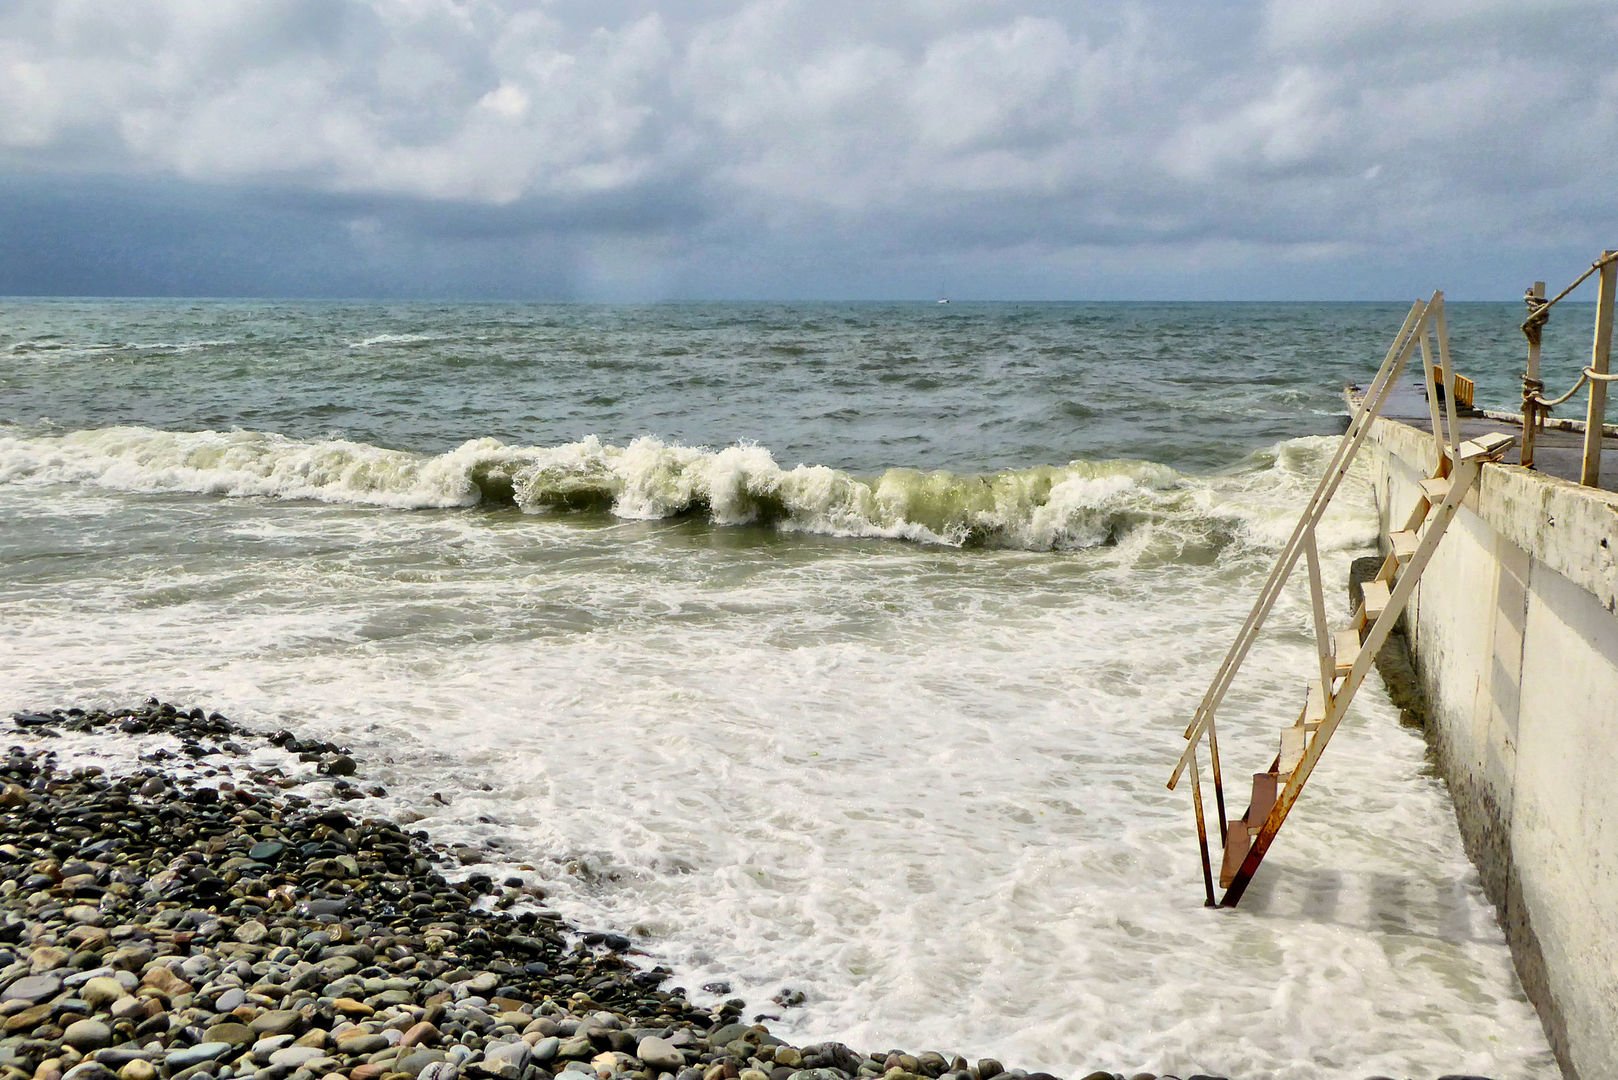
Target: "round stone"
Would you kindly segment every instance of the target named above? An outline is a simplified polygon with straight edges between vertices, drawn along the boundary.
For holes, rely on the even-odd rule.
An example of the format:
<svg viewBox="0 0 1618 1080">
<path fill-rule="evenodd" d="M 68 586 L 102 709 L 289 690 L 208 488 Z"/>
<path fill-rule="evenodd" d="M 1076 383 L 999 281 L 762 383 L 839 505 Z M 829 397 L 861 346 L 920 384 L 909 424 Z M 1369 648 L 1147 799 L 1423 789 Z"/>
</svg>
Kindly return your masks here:
<svg viewBox="0 0 1618 1080">
<path fill-rule="evenodd" d="M 254 1041 L 254 1034 L 248 1026 L 240 1023 L 227 1022 L 211 1026 L 206 1031 L 203 1038 L 208 1042 L 221 1042 L 234 1046 L 244 1046 Z"/>
<path fill-rule="evenodd" d="M 302 1018 L 297 1010 L 271 1010 L 260 1014 L 251 1021 L 250 1026 L 255 1033 L 262 1035 L 277 1035 L 293 1031 L 300 1023 Z"/>
<path fill-rule="evenodd" d="M 11 983 L 4 991 L 3 1000 L 22 1000 L 31 1003 L 38 1003 L 58 993 L 63 985 L 59 977 L 50 973 L 26 976 Z"/>
<path fill-rule="evenodd" d="M 292 1045 L 273 1052 L 269 1057 L 269 1064 L 273 1066 L 283 1066 L 294 1070 L 308 1063 L 326 1057 L 326 1051 L 318 1047 Z"/>
<path fill-rule="evenodd" d="M 648 1036 L 641 1039 L 637 1047 L 636 1055 L 647 1067 L 661 1071 L 676 1071 L 685 1065 L 684 1057 L 680 1050 L 664 1039 L 654 1036 Z"/>
<path fill-rule="evenodd" d="M 104 976 L 89 979 L 79 991 L 79 996 L 94 1009 L 107 1006 L 125 996 L 126 992 L 123 987 L 115 978 Z"/>
<path fill-rule="evenodd" d="M 264 924 L 255 919 L 249 919 L 241 924 L 236 930 L 234 935 L 237 941 L 249 945 L 259 944 L 265 940 L 268 931 Z"/>
<path fill-rule="evenodd" d="M 194 1046 L 171 1052 L 165 1057 L 165 1065 L 173 1072 L 216 1059 L 229 1053 L 232 1049 L 231 1044 L 219 1041 L 201 1042 Z"/>
<path fill-rule="evenodd" d="M 63 1032 L 63 1041 L 83 1054 L 109 1046 L 113 1038 L 111 1030 L 106 1024 L 94 1019 L 84 1019 L 71 1024 Z"/>
</svg>

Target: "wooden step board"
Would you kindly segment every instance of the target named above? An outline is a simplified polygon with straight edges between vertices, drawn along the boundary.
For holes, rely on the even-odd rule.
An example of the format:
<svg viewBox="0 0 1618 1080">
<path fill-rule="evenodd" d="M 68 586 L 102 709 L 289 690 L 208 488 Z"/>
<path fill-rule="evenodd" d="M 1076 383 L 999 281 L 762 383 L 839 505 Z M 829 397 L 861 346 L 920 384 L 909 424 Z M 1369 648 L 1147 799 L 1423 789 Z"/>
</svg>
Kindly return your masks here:
<svg viewBox="0 0 1618 1080">
<path fill-rule="evenodd" d="M 1306 731 L 1314 731 L 1324 722 L 1328 708 L 1327 694 L 1320 680 L 1312 680 L 1308 685 L 1302 723 Z"/>
<path fill-rule="evenodd" d="M 1338 677 L 1346 676 L 1351 670 L 1362 644 L 1359 631 L 1353 628 L 1343 628 L 1334 634 L 1334 675 Z"/>
<path fill-rule="evenodd" d="M 1220 876 L 1221 888 L 1228 888 L 1239 869 L 1250 847 L 1252 837 L 1256 835 L 1268 817 L 1277 797 L 1279 787 L 1277 775 L 1273 772 L 1253 773 L 1252 799 L 1242 817 L 1230 823 L 1226 830 L 1224 855 Z"/>
<path fill-rule="evenodd" d="M 1301 761 L 1304 753 L 1307 733 L 1302 726 L 1292 725 L 1281 729 L 1281 746 L 1277 768 L 1278 775 L 1283 778 L 1291 775 Z"/>
<path fill-rule="evenodd" d="M 1228 888 L 1238 872 L 1251 846 L 1252 836 L 1244 820 L 1238 819 L 1229 823 L 1226 830 L 1224 849 L 1219 878 L 1221 888 Z"/>
<path fill-rule="evenodd" d="M 1244 817 L 1251 829 L 1256 831 L 1268 817 L 1277 797 L 1279 788 L 1278 777 L 1274 771 L 1253 774 L 1252 800 Z"/>
<path fill-rule="evenodd" d="M 1407 563 L 1414 555 L 1419 543 L 1419 538 L 1416 532 L 1409 530 L 1395 531 L 1389 535 L 1390 546 L 1393 554 L 1400 564 Z"/>
<path fill-rule="evenodd" d="M 1450 489 L 1450 481 L 1443 477 L 1432 477 L 1420 481 L 1418 486 L 1429 503 L 1435 505 L 1442 502 L 1448 494 Z"/>
<path fill-rule="evenodd" d="M 1388 583 L 1379 579 L 1365 582 L 1363 589 L 1362 626 L 1367 627 L 1376 622 L 1391 601 L 1391 595 Z"/>
</svg>

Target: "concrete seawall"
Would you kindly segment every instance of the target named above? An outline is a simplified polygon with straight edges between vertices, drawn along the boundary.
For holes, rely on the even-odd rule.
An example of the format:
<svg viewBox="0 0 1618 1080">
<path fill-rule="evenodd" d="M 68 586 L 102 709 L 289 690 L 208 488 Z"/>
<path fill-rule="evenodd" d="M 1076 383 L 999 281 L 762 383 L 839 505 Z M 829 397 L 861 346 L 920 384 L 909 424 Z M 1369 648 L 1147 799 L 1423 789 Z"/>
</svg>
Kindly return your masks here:
<svg viewBox="0 0 1618 1080">
<path fill-rule="evenodd" d="M 1510 465 L 1490 465 L 1456 517 L 1419 584 L 1405 621 L 1417 672 L 1431 705 L 1426 732 L 1452 794 L 1467 847 L 1500 914 L 1523 985 L 1539 1012 L 1565 1071 L 1584 1080 L 1618 1077 L 1618 613 L 1618 495 L 1580 487 Z M 1382 532 L 1401 527 L 1418 496 L 1417 481 L 1432 473 L 1436 456 L 1431 435 L 1391 420 L 1379 419 L 1368 442 Z"/>
</svg>

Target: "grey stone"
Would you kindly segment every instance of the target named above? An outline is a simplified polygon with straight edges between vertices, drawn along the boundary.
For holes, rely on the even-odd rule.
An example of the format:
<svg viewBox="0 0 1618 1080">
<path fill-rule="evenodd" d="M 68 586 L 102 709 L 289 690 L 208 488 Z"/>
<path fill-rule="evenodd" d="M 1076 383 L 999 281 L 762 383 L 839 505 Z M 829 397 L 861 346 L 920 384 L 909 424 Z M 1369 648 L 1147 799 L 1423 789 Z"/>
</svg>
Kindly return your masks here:
<svg viewBox="0 0 1618 1080">
<path fill-rule="evenodd" d="M 208 1042 L 223 1042 L 233 1046 L 246 1046 L 254 1041 L 254 1034 L 248 1026 L 240 1023 L 227 1022 L 211 1026 L 206 1031 L 203 1038 Z"/>
<path fill-rule="evenodd" d="M 68 1070 L 63 1076 L 63 1080 L 107 1080 L 113 1080 L 115 1074 L 107 1066 L 95 1061 L 86 1061 Z"/>
<path fill-rule="evenodd" d="M 344 1053 L 354 1055 L 366 1055 L 376 1053 L 391 1046 L 385 1035 L 361 1032 L 355 1033 L 345 1032 L 337 1038 L 337 1048 Z"/>
<path fill-rule="evenodd" d="M 395 1067 L 397 1071 L 414 1075 L 418 1075 L 430 1065 L 446 1061 L 447 1056 L 443 1051 L 435 1049 L 418 1050 L 397 1059 Z"/>
<path fill-rule="evenodd" d="M 586 1036 L 581 1034 L 572 1036 L 560 1042 L 556 1056 L 565 1060 L 584 1060 L 594 1057 L 596 1052 L 590 1039 Z"/>
<path fill-rule="evenodd" d="M 683 1067 L 685 1063 L 684 1054 L 669 1041 L 655 1036 L 648 1036 L 640 1040 L 636 1050 L 636 1055 L 647 1067 L 662 1071 L 674 1071 Z"/>
<path fill-rule="evenodd" d="M 256 1033 L 263 1035 L 277 1035 L 293 1031 L 301 1022 L 301 1015 L 296 1010 L 274 1010 L 264 1012 L 252 1020 L 249 1026 Z"/>
<path fill-rule="evenodd" d="M 280 857 L 285 849 L 285 844 L 273 841 L 264 841 L 252 846 L 247 853 L 249 858 L 261 862 L 271 862 Z"/>
<path fill-rule="evenodd" d="M 79 994 L 87 1004 L 94 1008 L 108 1006 L 126 995 L 125 989 L 115 978 L 105 975 L 90 979 L 83 984 Z"/>
<path fill-rule="evenodd" d="M 226 1042 L 203 1042 L 196 1045 L 169 1053 L 165 1059 L 165 1066 L 173 1072 L 206 1062 L 212 1061 L 231 1052 L 233 1046 Z"/>
<path fill-rule="evenodd" d="M 536 1064 L 545 1065 L 557 1057 L 560 1041 L 555 1035 L 540 1039 L 532 1048 L 531 1059 Z"/>
<path fill-rule="evenodd" d="M 112 1042 L 112 1031 L 106 1024 L 94 1019 L 84 1019 L 69 1025 L 65 1030 L 62 1037 L 64 1042 L 82 1053 L 86 1053 L 106 1047 Z"/>
<path fill-rule="evenodd" d="M 73 988 L 82 987 L 93 979 L 112 976 L 114 972 L 112 968 L 104 966 L 88 970 L 78 971 L 63 978 L 64 987 Z"/>
<path fill-rule="evenodd" d="M 531 1056 L 531 1050 L 526 1042 L 518 1041 L 497 1044 L 493 1046 L 485 1046 L 484 1051 L 485 1060 L 513 1064 L 519 1073 L 528 1063 Z"/>
<path fill-rule="evenodd" d="M 215 1009 L 222 1013 L 229 1013 L 244 1004 L 246 1000 L 246 992 L 241 987 L 226 989 L 216 1000 Z"/>
<path fill-rule="evenodd" d="M 270 1055 L 277 1050 L 294 1043 L 295 1036 L 289 1033 L 261 1038 L 252 1045 L 251 1053 L 254 1060 L 262 1063 L 267 1062 Z"/>
<path fill-rule="evenodd" d="M 350 974 L 362 966 L 358 960 L 350 956 L 332 956 L 325 959 L 317 966 L 325 980 L 329 982 Z"/>
<path fill-rule="evenodd" d="M 145 1017 L 146 1000 L 132 996 L 126 996 L 119 999 L 112 1004 L 110 1010 L 115 1019 L 134 1019 L 138 1022 L 139 1018 Z"/>
<path fill-rule="evenodd" d="M 323 1048 L 293 1045 L 276 1050 L 269 1055 L 269 1064 L 299 1068 L 326 1056 L 326 1052 Z"/>
<path fill-rule="evenodd" d="M 57 994 L 62 988 L 62 979 L 51 973 L 26 976 L 11 983 L 0 997 L 7 1001 L 20 1000 L 36 1003 L 43 1001 Z"/>
<path fill-rule="evenodd" d="M 148 1060 L 154 1056 L 156 1052 L 139 1047 L 126 1045 L 103 1050 L 95 1055 L 95 1060 L 116 1070 L 120 1068 L 131 1061 L 140 1060 Z"/>
<path fill-rule="evenodd" d="M 264 924 L 255 919 L 249 919 L 236 928 L 234 936 L 237 941 L 244 944 L 253 945 L 262 943 L 266 938 L 268 931 Z"/>
</svg>

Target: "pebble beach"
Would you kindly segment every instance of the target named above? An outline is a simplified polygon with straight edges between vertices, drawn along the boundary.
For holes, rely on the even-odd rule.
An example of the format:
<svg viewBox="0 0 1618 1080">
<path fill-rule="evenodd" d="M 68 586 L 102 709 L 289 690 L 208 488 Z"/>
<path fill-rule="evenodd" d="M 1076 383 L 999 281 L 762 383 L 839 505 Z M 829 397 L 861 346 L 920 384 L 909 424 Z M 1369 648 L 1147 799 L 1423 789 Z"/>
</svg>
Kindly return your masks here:
<svg viewBox="0 0 1618 1080">
<path fill-rule="evenodd" d="M 512 1080 L 693 1080 L 1056 1080 L 1049 1075 L 934 1050 L 859 1052 L 835 1041 L 794 1047 L 770 1034 L 769 1017 L 737 998 L 699 1008 L 621 934 L 570 927 L 544 905 L 544 887 L 526 873 L 504 879 L 453 871 L 476 854 L 434 845 L 428 835 L 364 813 L 367 799 L 379 794 L 344 747 L 282 731 L 254 735 L 216 713 L 152 702 L 130 709 L 16 714 L 12 721 L 27 745 L 12 746 L 0 768 L 0 1033 L 0 1076 L 7 1080 Z M 118 737 L 167 735 L 176 746 L 141 753 L 139 766 L 117 774 L 58 755 L 49 743 L 62 732 Z M 313 769 L 311 779 L 247 760 L 254 743 L 265 743 Z M 1171 1080 L 1102 1070 L 1083 1080 Z M 784 987 L 774 1005 L 800 1004 L 795 991 Z"/>
</svg>

